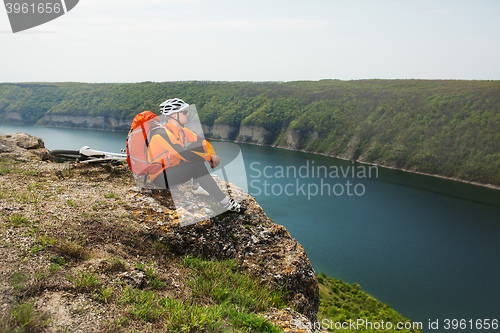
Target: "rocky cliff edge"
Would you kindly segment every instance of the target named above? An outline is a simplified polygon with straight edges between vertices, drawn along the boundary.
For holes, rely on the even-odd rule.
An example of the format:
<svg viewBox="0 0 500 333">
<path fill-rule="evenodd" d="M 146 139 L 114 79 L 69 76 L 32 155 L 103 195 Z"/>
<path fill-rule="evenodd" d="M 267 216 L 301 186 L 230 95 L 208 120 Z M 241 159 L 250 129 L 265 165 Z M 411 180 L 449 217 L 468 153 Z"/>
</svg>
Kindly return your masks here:
<svg viewBox="0 0 500 333">
<path fill-rule="evenodd" d="M 227 213 L 193 225 L 180 227 L 167 192 L 137 190 L 126 166 L 100 165 L 84 165 L 72 163 L 52 163 L 41 139 L 20 133 L 0 136 L 0 224 L 1 228 L 0 275 L 0 326 L 5 324 L 15 305 L 29 299 L 42 318 L 49 318 L 43 326 L 43 330 L 54 331 L 65 329 L 75 332 L 117 330 L 124 325 L 134 326 L 127 319 L 131 312 L 124 312 L 127 307 L 117 299 L 103 302 L 104 290 L 120 292 L 129 284 L 142 289 L 161 287 L 161 292 L 172 299 L 187 300 L 192 291 L 188 280 L 189 274 L 177 263 L 187 255 L 209 259 L 234 259 L 238 264 L 239 270 L 257 278 L 261 283 L 275 289 L 285 290 L 285 301 L 289 308 L 281 310 L 273 309 L 261 315 L 290 332 L 290 318 L 305 321 L 315 321 L 320 301 L 315 273 L 302 247 L 285 228 L 273 222 L 254 199 L 232 184 L 231 191 L 236 199 L 244 202 L 248 209 L 243 215 Z M 75 282 L 83 273 L 88 272 L 99 282 L 101 294 L 97 295 Z M 157 279 L 152 281 L 148 271 Z M 147 323 L 154 330 L 154 323 Z M 289 321 L 279 320 L 284 317 Z"/>
</svg>

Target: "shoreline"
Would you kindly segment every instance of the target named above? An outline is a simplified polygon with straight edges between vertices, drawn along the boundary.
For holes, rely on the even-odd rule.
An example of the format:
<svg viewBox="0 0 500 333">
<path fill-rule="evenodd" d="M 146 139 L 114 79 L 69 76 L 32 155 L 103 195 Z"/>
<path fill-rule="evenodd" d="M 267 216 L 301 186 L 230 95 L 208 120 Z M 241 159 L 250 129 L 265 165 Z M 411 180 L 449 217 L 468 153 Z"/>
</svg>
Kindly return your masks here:
<svg viewBox="0 0 500 333">
<path fill-rule="evenodd" d="M 354 160 L 354 162 L 359 163 L 365 165 L 375 166 L 383 168 L 405 172 L 412 174 L 414 174 L 433 177 L 448 180 L 462 183 L 495 190 L 500 190 L 500 186 L 470 181 L 458 178 L 444 176 L 436 174 L 432 174 L 418 171 L 400 168 L 388 166 L 380 164 L 357 160 Z M 333 155 L 299 149 L 294 149 L 282 146 L 276 145 L 267 145 L 240 141 L 234 140 L 236 141 L 217 139 L 214 138 L 214 140 L 219 141 L 239 143 L 254 145 L 259 146 L 265 146 L 275 148 L 284 149 L 290 151 L 294 151 L 313 154 L 328 157 L 334 158 L 346 161 L 353 161 L 350 159 Z"/>
</svg>

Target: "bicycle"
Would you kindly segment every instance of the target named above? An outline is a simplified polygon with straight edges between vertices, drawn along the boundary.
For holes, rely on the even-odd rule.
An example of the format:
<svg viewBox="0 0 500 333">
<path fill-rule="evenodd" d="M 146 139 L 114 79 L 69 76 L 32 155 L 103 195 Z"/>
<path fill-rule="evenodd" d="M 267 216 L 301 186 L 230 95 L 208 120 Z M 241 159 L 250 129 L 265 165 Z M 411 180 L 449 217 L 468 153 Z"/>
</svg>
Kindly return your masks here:
<svg viewBox="0 0 500 333">
<path fill-rule="evenodd" d="M 105 163 L 109 162 L 114 163 L 126 162 L 127 155 L 123 153 L 113 153 L 95 150 L 94 150 L 87 146 L 85 146 L 77 150 L 53 150 L 49 152 L 54 156 L 64 159 L 74 160 L 78 163 Z"/>
</svg>

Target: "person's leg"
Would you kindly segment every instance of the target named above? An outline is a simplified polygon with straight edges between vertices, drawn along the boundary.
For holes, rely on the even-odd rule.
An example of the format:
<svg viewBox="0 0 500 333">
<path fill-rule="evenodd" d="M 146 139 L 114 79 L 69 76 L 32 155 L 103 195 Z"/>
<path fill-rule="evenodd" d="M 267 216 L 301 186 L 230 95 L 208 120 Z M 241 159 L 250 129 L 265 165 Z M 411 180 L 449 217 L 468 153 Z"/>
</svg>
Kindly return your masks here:
<svg viewBox="0 0 500 333">
<path fill-rule="evenodd" d="M 208 196 L 210 195 L 206 190 L 202 188 L 197 180 L 198 179 L 193 179 L 192 192 L 194 194 Z"/>
<path fill-rule="evenodd" d="M 184 163 L 174 167 L 168 168 L 161 174 L 152 181 L 157 186 L 164 188 L 165 184 L 168 186 L 175 186 L 186 182 L 192 178 L 216 200 L 219 201 L 223 200 L 226 196 L 220 189 L 209 173 L 203 162 L 199 163 Z"/>
<path fill-rule="evenodd" d="M 158 188 L 161 189 L 169 189 L 169 184 L 167 178 L 166 171 L 164 170 L 161 174 L 156 177 L 157 178 L 152 179 L 153 184 Z"/>
<path fill-rule="evenodd" d="M 175 186 L 184 183 L 193 178 L 193 174 L 198 174 L 197 168 L 193 168 L 192 163 L 185 163 L 173 167 L 167 168 L 160 174 L 156 178 L 152 180 L 155 185 L 160 188 L 169 188 L 169 186 Z"/>
<path fill-rule="evenodd" d="M 204 189 L 216 200 L 220 202 L 225 198 L 228 197 L 224 193 L 218 186 L 210 174 L 206 174 L 196 178 L 196 180 L 200 185 L 203 189 Z"/>
<path fill-rule="evenodd" d="M 231 199 L 223 193 L 209 173 L 207 173 L 195 179 L 200 183 L 200 186 L 206 190 L 212 197 L 218 201 L 221 207 L 225 210 L 241 213 L 247 209 L 241 206 L 240 204 Z M 206 168 L 203 164 L 203 167 L 206 171 Z"/>
<path fill-rule="evenodd" d="M 185 163 L 174 167 L 168 168 L 160 175 L 153 180 L 153 184 L 167 186 L 162 188 L 166 188 L 184 183 L 192 178 L 199 183 L 202 188 L 205 189 L 214 200 L 218 201 L 221 206 L 226 209 L 239 212 L 245 209 L 231 199 L 222 191 L 209 173 L 204 163 Z"/>
</svg>

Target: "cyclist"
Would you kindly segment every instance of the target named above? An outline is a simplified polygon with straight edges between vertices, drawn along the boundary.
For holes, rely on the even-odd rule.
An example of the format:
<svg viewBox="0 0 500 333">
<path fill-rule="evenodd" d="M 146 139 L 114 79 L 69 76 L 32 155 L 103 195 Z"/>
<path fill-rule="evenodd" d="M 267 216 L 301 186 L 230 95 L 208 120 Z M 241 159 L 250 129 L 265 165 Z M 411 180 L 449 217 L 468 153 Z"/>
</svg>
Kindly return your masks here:
<svg viewBox="0 0 500 333">
<path fill-rule="evenodd" d="M 172 98 L 160 104 L 161 114 L 168 119 L 166 124 L 149 131 L 148 162 L 157 163 L 162 166 L 161 170 L 149 176 L 153 183 L 160 188 L 166 188 L 184 183 L 193 178 L 194 192 L 200 194 L 204 192 L 217 200 L 223 209 L 239 213 L 245 211 L 246 209 L 223 193 L 210 175 L 204 163 L 208 161 L 213 169 L 220 164 L 220 159 L 215 153 L 208 141 L 200 139 L 197 134 L 184 126 L 188 123 L 189 112 L 188 110 L 189 104 L 178 98 Z"/>
</svg>

